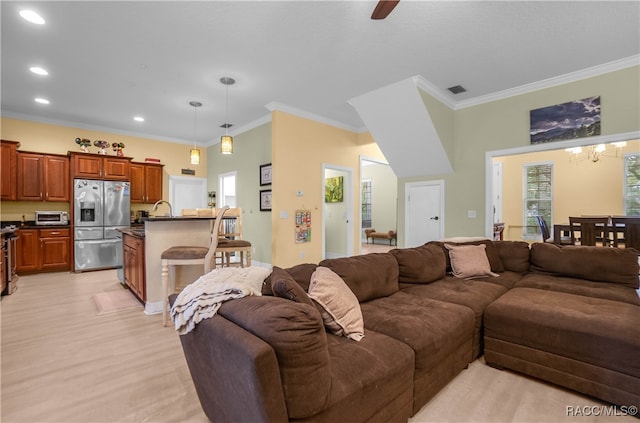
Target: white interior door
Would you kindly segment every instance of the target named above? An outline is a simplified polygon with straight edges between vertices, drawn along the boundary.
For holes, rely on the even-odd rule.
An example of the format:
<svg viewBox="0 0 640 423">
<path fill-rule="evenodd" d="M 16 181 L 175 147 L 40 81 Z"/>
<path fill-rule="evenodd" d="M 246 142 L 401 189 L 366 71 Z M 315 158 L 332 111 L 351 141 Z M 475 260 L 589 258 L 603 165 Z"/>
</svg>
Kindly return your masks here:
<svg viewBox="0 0 640 423">
<path fill-rule="evenodd" d="M 169 175 L 169 200 L 172 205 L 174 216 L 180 216 L 183 209 L 207 208 L 207 179 L 194 177 Z"/>
<path fill-rule="evenodd" d="M 406 183 L 405 188 L 405 247 L 414 247 L 422 245 L 429 241 L 442 239 L 444 236 L 444 181 L 425 181 L 427 182 Z"/>
</svg>

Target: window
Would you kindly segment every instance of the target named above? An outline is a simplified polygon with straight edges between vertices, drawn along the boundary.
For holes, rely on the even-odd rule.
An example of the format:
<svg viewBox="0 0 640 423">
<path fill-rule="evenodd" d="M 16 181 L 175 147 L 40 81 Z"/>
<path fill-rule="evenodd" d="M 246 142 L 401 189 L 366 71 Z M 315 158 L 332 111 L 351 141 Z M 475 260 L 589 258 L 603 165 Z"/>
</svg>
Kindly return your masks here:
<svg viewBox="0 0 640 423">
<path fill-rule="evenodd" d="M 223 207 L 228 205 L 230 207 L 236 207 L 236 172 L 228 172 L 230 173 L 220 174 L 219 177 L 218 202 L 218 207 Z"/>
<path fill-rule="evenodd" d="M 553 194 L 552 173 L 553 167 L 552 163 L 538 163 L 538 164 L 523 165 L 523 189 L 524 193 L 523 218 L 523 223 L 524 227 L 523 234 L 523 239 L 534 239 L 540 237 L 540 232 L 536 216 L 540 215 L 544 218 L 548 225 L 553 225 L 552 213 L 553 207 Z"/>
<path fill-rule="evenodd" d="M 640 156 L 636 154 L 630 154 L 625 156 L 624 199 L 624 207 L 625 215 L 630 216 L 635 216 L 640 215 Z"/>
<path fill-rule="evenodd" d="M 362 228 L 372 228 L 372 218 L 371 213 L 372 209 L 371 198 L 371 179 L 367 179 L 361 181 L 362 214 L 361 212 L 362 220 Z"/>
</svg>

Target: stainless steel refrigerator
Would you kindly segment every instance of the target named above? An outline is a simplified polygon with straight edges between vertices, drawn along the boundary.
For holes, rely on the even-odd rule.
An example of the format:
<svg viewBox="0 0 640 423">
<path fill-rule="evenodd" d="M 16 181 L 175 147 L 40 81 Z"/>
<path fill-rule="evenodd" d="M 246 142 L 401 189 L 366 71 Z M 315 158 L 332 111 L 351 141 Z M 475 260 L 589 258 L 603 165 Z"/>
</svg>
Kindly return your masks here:
<svg viewBox="0 0 640 423">
<path fill-rule="evenodd" d="M 130 226 L 130 182 L 74 179 L 74 271 L 80 271 L 122 267 L 122 239 L 116 229 Z"/>
</svg>

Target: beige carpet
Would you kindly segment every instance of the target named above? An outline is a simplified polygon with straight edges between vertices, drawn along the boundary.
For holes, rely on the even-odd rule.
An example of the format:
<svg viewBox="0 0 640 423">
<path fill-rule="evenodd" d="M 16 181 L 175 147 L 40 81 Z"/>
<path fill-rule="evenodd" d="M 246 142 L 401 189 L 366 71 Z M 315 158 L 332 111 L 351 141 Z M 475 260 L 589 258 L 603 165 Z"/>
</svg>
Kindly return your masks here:
<svg viewBox="0 0 640 423">
<path fill-rule="evenodd" d="M 98 315 L 102 315 L 135 308 L 141 308 L 142 304 L 137 299 L 128 289 L 118 289 L 118 290 L 102 292 L 97 294 L 92 295 L 92 299 L 96 307 Z"/>
</svg>

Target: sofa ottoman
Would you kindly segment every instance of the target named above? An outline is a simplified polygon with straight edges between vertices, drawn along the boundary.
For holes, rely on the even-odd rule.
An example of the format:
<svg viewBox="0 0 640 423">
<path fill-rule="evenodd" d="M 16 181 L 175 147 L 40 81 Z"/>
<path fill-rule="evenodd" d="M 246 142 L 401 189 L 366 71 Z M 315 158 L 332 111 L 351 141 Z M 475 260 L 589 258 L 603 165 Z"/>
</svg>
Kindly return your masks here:
<svg viewBox="0 0 640 423">
<path fill-rule="evenodd" d="M 640 307 L 629 303 L 563 292 L 531 288 L 516 287 L 487 307 L 484 316 L 485 338 L 485 359 L 488 365 L 507 368 L 624 406 L 640 406 Z"/>
</svg>

